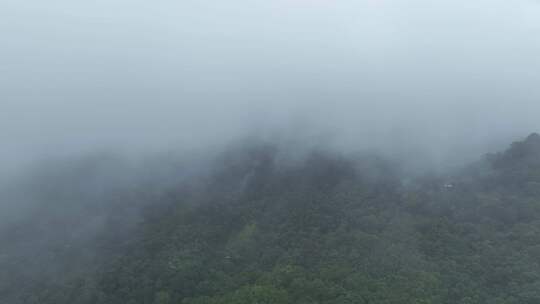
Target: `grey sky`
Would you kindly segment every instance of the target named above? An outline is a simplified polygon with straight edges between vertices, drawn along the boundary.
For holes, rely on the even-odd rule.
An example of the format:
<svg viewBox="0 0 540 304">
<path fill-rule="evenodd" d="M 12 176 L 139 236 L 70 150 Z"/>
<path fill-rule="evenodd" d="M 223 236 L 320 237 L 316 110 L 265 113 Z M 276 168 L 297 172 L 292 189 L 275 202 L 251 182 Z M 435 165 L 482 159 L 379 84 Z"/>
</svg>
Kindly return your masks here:
<svg viewBox="0 0 540 304">
<path fill-rule="evenodd" d="M 110 148 L 138 151 L 157 151 L 174 147 L 198 147 L 226 141 L 257 130 L 263 133 L 277 129 L 323 130 L 332 133 L 340 144 L 353 147 L 404 149 L 417 145 L 439 157 L 482 150 L 484 146 L 540 129 L 540 5 L 537 1 L 463 0 L 452 1 L 402 0 L 236 0 L 224 1 L 192 0 L 173 1 L 105 0 L 88 1 L 58 0 L 2 0 L 0 4 L 0 110 L 1 168 L 12 168 L 35 158 Z"/>
</svg>

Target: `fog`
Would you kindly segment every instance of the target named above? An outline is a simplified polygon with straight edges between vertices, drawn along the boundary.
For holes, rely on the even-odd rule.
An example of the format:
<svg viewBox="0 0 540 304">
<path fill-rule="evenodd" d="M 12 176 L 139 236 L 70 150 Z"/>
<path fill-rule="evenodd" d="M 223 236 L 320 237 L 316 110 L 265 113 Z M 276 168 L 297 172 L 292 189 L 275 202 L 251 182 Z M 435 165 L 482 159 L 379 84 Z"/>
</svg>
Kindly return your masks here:
<svg viewBox="0 0 540 304">
<path fill-rule="evenodd" d="M 484 155 L 506 149 L 510 143 L 540 130 L 540 2 L 531 0 L 434 1 L 430 0 L 161 0 L 155 1 L 127 0 L 0 0 L 0 270 L 0 303 L 227 303 L 219 301 L 186 302 L 190 297 L 212 295 L 206 291 L 230 292 L 234 284 L 255 278 L 251 275 L 283 265 L 288 275 L 292 259 L 306 260 L 327 245 L 326 257 L 342 261 L 354 256 L 354 263 L 313 270 L 315 275 L 352 273 L 359 260 L 377 270 L 377 279 L 403 273 L 385 266 L 412 265 L 410 275 L 397 277 L 400 284 L 418 292 L 430 291 L 445 274 L 453 284 L 440 294 L 459 294 L 457 287 L 480 293 L 482 281 L 494 295 L 511 290 L 513 301 L 464 295 L 444 302 L 538 303 L 538 249 L 532 235 L 539 235 L 537 200 L 540 192 L 540 135 L 513 145 L 507 153 Z M 396 283 L 349 277 L 364 292 Z M 383 288 L 379 296 L 333 301 L 305 300 L 285 303 L 382 301 L 389 293 Z M 238 258 L 250 251 L 258 254 L 249 268 L 227 268 L 244 263 Z M 452 249 L 438 265 L 430 254 L 442 252 L 445 241 Z M 318 283 L 305 290 L 320 290 Z M 332 292 L 344 290 L 340 282 Z M 404 302 L 421 302 L 397 297 Z M 460 250 L 463 257 L 451 255 Z"/>
<path fill-rule="evenodd" d="M 540 4 L 536 1 L 479 0 L 475 1 L 327 0 L 174 1 L 164 0 L 155 2 L 114 0 L 80 1 L 3 0 L 0 6 L 0 136 L 3 148 L 0 152 L 0 164 L 3 172 L 18 172 L 27 164 L 44 159 L 104 151 L 135 154 L 209 150 L 246 136 L 265 137 L 295 137 L 297 142 L 323 140 L 341 148 L 359 150 L 373 149 L 414 157 L 422 150 L 425 161 L 436 163 L 476 157 L 499 145 L 540 129 L 540 86 Z"/>
</svg>

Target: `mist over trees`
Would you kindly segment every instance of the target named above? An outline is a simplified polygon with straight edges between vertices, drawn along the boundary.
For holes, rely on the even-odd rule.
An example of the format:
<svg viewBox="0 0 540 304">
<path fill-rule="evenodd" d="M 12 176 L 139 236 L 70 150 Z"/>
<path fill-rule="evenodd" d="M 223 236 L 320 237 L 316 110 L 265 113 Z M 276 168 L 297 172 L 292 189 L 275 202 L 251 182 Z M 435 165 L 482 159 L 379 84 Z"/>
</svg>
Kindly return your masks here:
<svg viewBox="0 0 540 304">
<path fill-rule="evenodd" d="M 0 0 L 0 304 L 487 304 L 540 304 L 540 135 L 531 132 L 540 130 L 540 2 L 536 0 L 224 0 L 91 0 Z"/>
<path fill-rule="evenodd" d="M 373 155 L 350 156 L 327 150 L 316 149 L 292 156 L 286 146 L 260 142 L 233 146 L 226 151 L 206 160 L 195 170 L 191 162 L 155 161 L 143 166 L 135 166 L 117 157 L 106 155 L 49 164 L 36 171 L 19 185 L 25 200 L 34 200 L 18 218 L 4 224 L 0 230 L 0 300 L 4 303 L 147 303 L 151 304 L 254 303 L 535 303 L 539 301 L 540 268 L 538 247 L 540 230 L 540 136 L 533 134 L 522 141 L 515 142 L 506 151 L 487 155 L 474 163 L 451 172 L 410 176 L 398 164 Z"/>
</svg>

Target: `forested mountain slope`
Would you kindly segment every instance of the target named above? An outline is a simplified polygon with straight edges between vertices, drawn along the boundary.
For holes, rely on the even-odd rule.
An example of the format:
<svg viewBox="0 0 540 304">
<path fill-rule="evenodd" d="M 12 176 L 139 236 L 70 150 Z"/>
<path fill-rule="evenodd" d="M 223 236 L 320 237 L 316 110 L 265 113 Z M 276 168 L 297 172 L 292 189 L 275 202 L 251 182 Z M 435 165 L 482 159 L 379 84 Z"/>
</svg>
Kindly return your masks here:
<svg viewBox="0 0 540 304">
<path fill-rule="evenodd" d="M 480 161 L 452 174 L 423 176 L 404 183 L 404 176 L 395 164 L 376 157 L 353 158 L 324 151 L 313 151 L 300 158 L 288 159 L 283 148 L 263 144 L 233 149 L 221 155 L 210 169 L 193 180 L 178 179 L 177 183 L 161 187 L 147 182 L 116 183 L 127 187 L 112 187 L 98 184 L 103 174 L 109 176 L 114 162 L 105 164 L 103 170 L 78 169 L 74 172 L 87 177 L 74 182 L 72 176 L 64 180 L 69 190 L 58 184 L 46 186 L 48 204 L 26 221 L 21 220 L 2 229 L 0 236 L 0 303 L 66 303 L 147 304 L 360 303 L 372 304 L 409 303 L 540 303 L 540 136 L 534 134 L 501 153 L 488 155 Z M 90 181 L 96 183 L 90 192 L 86 184 Z M 80 182 L 84 191 L 72 188 Z M 82 198 L 92 203 L 80 204 Z"/>
</svg>

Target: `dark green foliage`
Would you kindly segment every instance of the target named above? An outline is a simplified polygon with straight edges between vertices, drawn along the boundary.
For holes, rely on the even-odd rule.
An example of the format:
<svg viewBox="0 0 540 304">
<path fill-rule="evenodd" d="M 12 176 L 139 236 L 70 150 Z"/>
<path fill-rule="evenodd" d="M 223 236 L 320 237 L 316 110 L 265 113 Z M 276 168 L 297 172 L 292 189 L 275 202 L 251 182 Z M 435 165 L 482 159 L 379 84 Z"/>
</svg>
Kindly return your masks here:
<svg viewBox="0 0 540 304">
<path fill-rule="evenodd" d="M 121 235 L 106 230 L 91 240 L 92 247 L 99 243 L 100 248 L 92 258 L 81 258 L 91 243 L 78 244 L 79 251 L 65 252 L 76 257 L 66 259 L 83 263 L 47 276 L 50 280 L 40 280 L 20 270 L 27 261 L 0 256 L 0 297 L 11 303 L 197 304 L 323 304 L 479 303 L 514 304 L 540 303 L 540 137 L 532 134 L 526 141 L 516 143 L 506 152 L 488 156 L 485 161 L 454 175 L 422 178 L 405 186 L 400 182 L 401 176 L 386 162 L 371 158 L 352 160 L 329 153 L 315 152 L 298 161 L 284 161 L 276 147 L 262 145 L 252 149 L 232 151 L 218 160 L 222 163 L 210 175 L 189 187 L 176 186 L 155 194 L 141 194 L 137 199 L 154 200 L 146 205 L 143 215 L 136 227 Z M 26 234 L 3 236 L 3 244 L 18 243 Z M 55 251 L 54 258 L 61 258 L 63 253 Z M 130 195 L 123 195 L 124 200 L 136 199 Z"/>
</svg>

